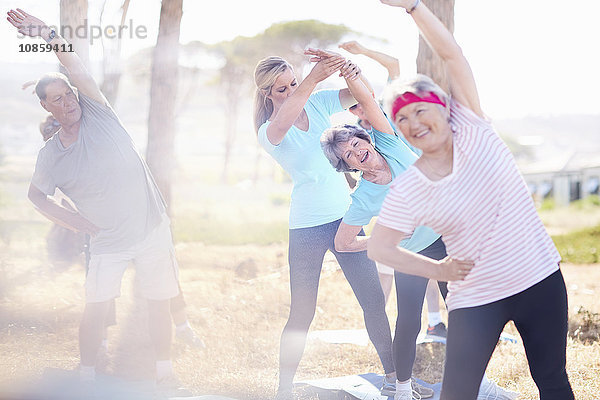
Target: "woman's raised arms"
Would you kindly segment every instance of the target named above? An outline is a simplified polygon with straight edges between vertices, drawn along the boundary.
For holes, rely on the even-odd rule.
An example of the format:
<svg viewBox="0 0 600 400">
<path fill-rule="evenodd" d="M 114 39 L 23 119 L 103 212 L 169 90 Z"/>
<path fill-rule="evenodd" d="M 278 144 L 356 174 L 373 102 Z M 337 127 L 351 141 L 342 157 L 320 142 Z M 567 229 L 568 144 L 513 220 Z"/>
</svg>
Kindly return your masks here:
<svg viewBox="0 0 600 400">
<path fill-rule="evenodd" d="M 467 107 L 481 117 L 484 117 L 480 104 L 479 98 L 473 74 L 469 64 L 464 56 L 460 47 L 453 36 L 443 24 L 427 7 L 424 3 L 416 0 L 379 0 L 384 4 L 397 7 L 401 7 L 409 11 L 424 38 L 435 52 L 440 56 L 444 63 L 448 78 L 449 84 L 449 90 L 452 97 L 460 103 Z"/>
</svg>

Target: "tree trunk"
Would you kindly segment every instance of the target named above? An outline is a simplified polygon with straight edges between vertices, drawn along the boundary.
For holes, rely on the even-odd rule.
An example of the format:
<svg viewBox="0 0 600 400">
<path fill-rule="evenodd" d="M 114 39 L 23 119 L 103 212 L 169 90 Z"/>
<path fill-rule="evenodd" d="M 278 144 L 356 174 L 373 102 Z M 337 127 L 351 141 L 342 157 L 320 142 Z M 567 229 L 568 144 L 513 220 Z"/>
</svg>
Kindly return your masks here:
<svg viewBox="0 0 600 400">
<path fill-rule="evenodd" d="M 422 36 L 419 36 L 419 47 L 417 59 L 417 72 L 428 76 L 434 80 L 441 88 L 448 92 L 448 80 L 443 66 L 442 61 L 438 55 L 434 53 Z M 424 0 L 427 6 L 442 22 L 453 34 L 454 28 L 454 8 L 455 0 Z"/>
<path fill-rule="evenodd" d="M 102 34 L 103 59 L 102 63 L 103 79 L 100 89 L 110 104 L 115 104 L 120 82 L 121 74 L 121 49 L 122 35 L 113 35 L 113 38 Z M 109 24 L 113 26 L 124 26 L 125 20 L 130 0 L 124 0 L 120 8 L 120 20 L 118 25 L 110 20 L 113 15 L 109 16 L 105 16 L 107 9 L 107 2 L 105 0 L 100 19 L 101 26 L 106 26 L 105 19 L 109 20 Z"/>
<path fill-rule="evenodd" d="M 60 0 L 60 28 L 58 33 L 68 42 L 72 44 L 73 48 L 88 70 L 90 70 L 89 47 L 89 29 L 87 17 L 88 9 L 88 0 Z M 60 69 L 62 73 L 67 73 L 61 65 Z"/>
<path fill-rule="evenodd" d="M 148 134 L 147 161 L 152 173 L 169 209 L 171 204 L 171 185 L 174 162 L 174 111 L 178 80 L 178 59 L 180 28 L 182 13 L 182 0 L 162 0 L 158 38 L 153 54 L 151 78 L 150 105 L 148 123 Z"/>
</svg>

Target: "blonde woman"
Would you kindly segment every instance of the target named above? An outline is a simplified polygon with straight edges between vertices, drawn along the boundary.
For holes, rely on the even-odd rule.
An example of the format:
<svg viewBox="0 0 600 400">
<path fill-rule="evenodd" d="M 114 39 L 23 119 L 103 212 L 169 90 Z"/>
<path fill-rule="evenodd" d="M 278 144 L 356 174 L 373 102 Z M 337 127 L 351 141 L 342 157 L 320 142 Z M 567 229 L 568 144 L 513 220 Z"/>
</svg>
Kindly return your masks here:
<svg viewBox="0 0 600 400">
<path fill-rule="evenodd" d="M 344 177 L 332 168 L 320 149 L 320 137 L 324 130 L 330 127 L 330 116 L 353 105 L 356 101 L 348 89 L 315 91 L 316 85 L 339 70 L 346 80 L 360 79 L 360 69 L 340 56 L 336 55 L 317 62 L 306 78 L 299 84 L 291 66 L 281 57 L 268 57 L 259 62 L 255 70 L 256 96 L 254 114 L 259 143 L 290 175 L 294 182 L 290 207 L 289 254 L 291 301 L 289 318 L 281 336 L 278 398 L 292 398 L 293 379 L 304 350 L 306 335 L 315 312 L 320 273 L 325 252 L 329 250 L 335 255 L 363 310 L 367 330 L 388 376 L 395 377 L 393 364 L 391 334 L 385 309 L 384 296 L 379 282 L 375 263 L 367 258 L 366 251 L 355 253 L 339 253 L 334 248 L 335 234 L 350 202 L 349 191 Z"/>
</svg>

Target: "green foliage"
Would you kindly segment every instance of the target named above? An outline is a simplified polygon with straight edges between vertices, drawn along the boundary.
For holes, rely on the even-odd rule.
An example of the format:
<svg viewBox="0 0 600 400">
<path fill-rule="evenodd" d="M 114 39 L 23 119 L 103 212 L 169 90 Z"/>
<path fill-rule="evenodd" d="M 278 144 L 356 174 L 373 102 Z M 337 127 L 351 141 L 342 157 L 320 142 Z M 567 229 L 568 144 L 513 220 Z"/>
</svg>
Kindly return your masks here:
<svg viewBox="0 0 600 400">
<path fill-rule="evenodd" d="M 197 217 L 190 217 L 177 219 L 172 222 L 174 238 L 175 242 L 201 242 L 206 244 L 231 245 L 236 245 L 251 244 L 264 245 L 287 240 L 288 234 L 288 225 L 287 221 L 261 222 L 242 222 L 220 221 L 214 218 L 207 216 L 201 216 Z"/>
<path fill-rule="evenodd" d="M 582 199 L 574 201 L 569 205 L 579 210 L 581 210 L 592 209 L 600 207 L 600 196 L 596 195 L 591 195 Z"/>
<path fill-rule="evenodd" d="M 338 43 L 344 35 L 354 31 L 343 25 L 333 25 L 314 20 L 282 22 L 274 24 L 262 33 L 252 37 L 239 36 L 229 41 L 224 41 L 208 47 L 203 47 L 198 44 L 194 46 L 199 50 L 208 49 L 224 59 L 224 66 L 220 69 L 221 81 L 224 85 L 228 85 L 228 90 L 234 90 L 237 96 L 246 96 L 239 86 L 251 87 L 253 83 L 253 71 L 259 60 L 270 55 L 277 55 L 284 58 L 297 69 L 301 69 L 308 61 L 308 57 L 303 55 L 303 50 L 308 47 L 328 47 Z"/>
<path fill-rule="evenodd" d="M 550 211 L 555 209 L 556 208 L 556 204 L 554 198 L 550 197 L 548 197 L 543 200 L 539 208 L 540 211 Z"/>
<path fill-rule="evenodd" d="M 600 262 L 600 225 L 598 226 L 572 232 L 567 234 L 554 236 L 553 240 L 564 262 L 579 264 L 597 263 Z"/>
</svg>

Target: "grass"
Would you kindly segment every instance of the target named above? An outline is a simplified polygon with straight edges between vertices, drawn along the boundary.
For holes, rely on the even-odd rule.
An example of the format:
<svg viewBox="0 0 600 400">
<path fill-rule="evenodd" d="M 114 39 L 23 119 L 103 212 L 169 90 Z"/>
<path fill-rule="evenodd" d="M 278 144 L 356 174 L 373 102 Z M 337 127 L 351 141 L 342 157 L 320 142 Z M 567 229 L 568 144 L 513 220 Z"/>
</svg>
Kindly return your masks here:
<svg viewBox="0 0 600 400">
<path fill-rule="evenodd" d="M 184 175 L 174 190 L 175 199 L 173 225 L 182 286 L 186 299 L 189 320 L 208 346 L 203 350 L 194 350 L 179 344 L 174 345 L 174 366 L 184 384 L 196 394 L 218 394 L 244 400 L 272 398 L 277 380 L 279 339 L 289 311 L 289 288 L 287 258 L 287 213 L 289 205 L 289 183 L 258 182 L 257 186 L 209 184 L 190 185 L 186 182 L 203 182 L 200 175 Z M 72 369 L 78 364 L 77 327 L 83 308 L 84 269 L 77 263 L 66 269 L 55 269 L 47 261 L 44 237 L 50 224 L 33 210 L 26 198 L 27 180 L 6 179 L 0 187 L 0 299 L 0 388 L 10 386 L 19 378 L 34 384 L 46 368 Z M 562 265 L 569 293 L 570 325 L 567 354 L 569 375 L 578 400 L 595 400 L 600 389 L 600 343 L 596 338 L 600 308 L 600 264 L 575 265 L 571 257 Z M 109 330 L 110 353 L 103 372 L 127 379 L 152 379 L 153 366 L 149 339 L 145 331 L 144 304 L 134 296 L 132 271 L 128 271 L 122 286 L 123 295 L 118 301 L 118 326 Z M 309 340 L 296 380 L 311 379 L 383 371 L 373 346 L 336 345 Z M 317 310 L 311 329 L 360 329 L 364 327 L 361 309 L 342 273 L 328 253 L 321 277 Z M 500 343 L 489 364 L 488 375 L 502 386 L 522 393 L 522 398 L 533 399 L 537 396 L 521 344 Z M 600 224 L 600 211 L 585 204 L 582 208 L 557 209 L 541 212 L 544 222 L 562 236 L 565 226 L 581 229 Z M 419 345 L 414 372 L 417 377 L 433 383 L 441 379 L 444 351 L 443 344 Z M 565 238 L 568 247 L 589 237 L 592 246 L 596 229 Z M 394 301 L 389 301 L 387 310 L 392 326 L 396 314 Z M 574 255 L 586 253 L 578 247 L 572 247 Z M 516 335 L 516 329 L 510 324 L 506 330 Z"/>
<path fill-rule="evenodd" d="M 552 237 L 555 244 L 561 255 L 563 262 L 582 264 L 596 263 L 600 262 L 600 225 L 593 227 L 575 231 L 562 235 L 556 235 Z"/>
</svg>

